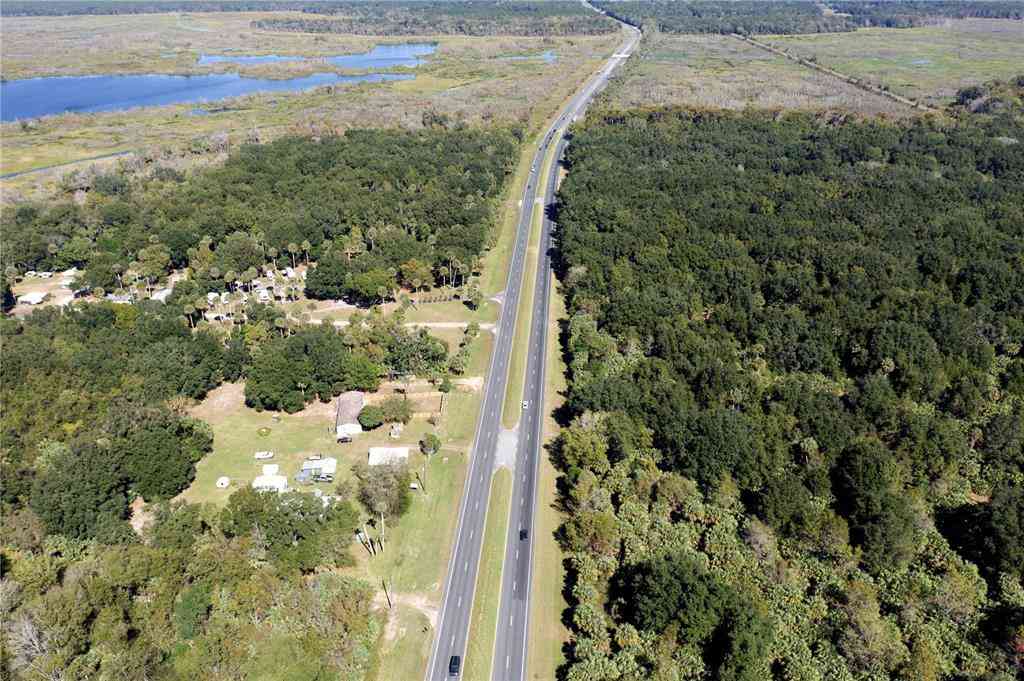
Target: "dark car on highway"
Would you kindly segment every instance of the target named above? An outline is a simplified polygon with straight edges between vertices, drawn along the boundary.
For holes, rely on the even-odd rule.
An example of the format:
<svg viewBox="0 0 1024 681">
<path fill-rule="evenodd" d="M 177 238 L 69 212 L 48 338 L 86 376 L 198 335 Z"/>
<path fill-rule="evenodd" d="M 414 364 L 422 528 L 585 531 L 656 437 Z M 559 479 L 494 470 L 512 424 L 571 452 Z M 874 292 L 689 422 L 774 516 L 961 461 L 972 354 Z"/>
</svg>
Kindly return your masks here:
<svg viewBox="0 0 1024 681">
<path fill-rule="evenodd" d="M 455 677 L 459 676 L 460 672 L 461 664 L 461 657 L 456 655 L 450 658 L 449 667 L 449 677 Z"/>
</svg>

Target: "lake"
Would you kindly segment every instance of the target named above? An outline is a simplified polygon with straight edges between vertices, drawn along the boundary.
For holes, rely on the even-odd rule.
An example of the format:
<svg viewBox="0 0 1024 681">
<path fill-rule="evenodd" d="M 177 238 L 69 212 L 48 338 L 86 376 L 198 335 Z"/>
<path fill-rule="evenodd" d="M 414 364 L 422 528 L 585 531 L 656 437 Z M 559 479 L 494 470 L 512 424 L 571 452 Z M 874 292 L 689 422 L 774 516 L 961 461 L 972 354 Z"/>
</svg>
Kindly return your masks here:
<svg viewBox="0 0 1024 681">
<path fill-rule="evenodd" d="M 137 107 L 208 102 L 259 92 L 301 91 L 339 83 L 374 82 L 413 79 L 413 74 L 373 73 L 358 75 L 342 75 L 331 73 L 317 73 L 307 76 L 279 80 L 247 77 L 234 73 L 186 76 L 163 75 L 157 74 L 49 77 L 0 82 L 0 120 L 4 122 L 70 112 L 84 113 L 123 110 Z M 416 66 L 421 63 L 420 57 L 435 51 L 437 46 L 430 44 L 406 44 L 402 45 L 379 45 L 368 53 L 330 57 L 326 61 L 345 68 L 379 69 L 401 66 Z M 263 63 L 267 61 L 301 59 L 274 55 L 252 56 L 238 55 L 218 59 L 240 63 Z"/>
</svg>

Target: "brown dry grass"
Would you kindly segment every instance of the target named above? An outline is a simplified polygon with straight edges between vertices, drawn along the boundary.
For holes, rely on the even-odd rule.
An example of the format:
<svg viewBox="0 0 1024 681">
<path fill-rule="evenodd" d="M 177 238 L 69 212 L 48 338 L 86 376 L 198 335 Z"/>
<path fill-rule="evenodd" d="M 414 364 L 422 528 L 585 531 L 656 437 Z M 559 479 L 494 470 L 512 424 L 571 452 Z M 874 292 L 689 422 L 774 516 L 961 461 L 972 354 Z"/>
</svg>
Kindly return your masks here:
<svg viewBox="0 0 1024 681">
<path fill-rule="evenodd" d="M 642 47 L 604 97 L 604 103 L 617 108 L 669 105 L 718 109 L 781 109 L 814 111 L 844 109 L 869 114 L 910 115 L 913 111 L 879 96 L 870 94 L 838 79 L 823 75 L 730 37 L 714 35 L 677 35 L 655 34 L 646 38 Z"/>
</svg>

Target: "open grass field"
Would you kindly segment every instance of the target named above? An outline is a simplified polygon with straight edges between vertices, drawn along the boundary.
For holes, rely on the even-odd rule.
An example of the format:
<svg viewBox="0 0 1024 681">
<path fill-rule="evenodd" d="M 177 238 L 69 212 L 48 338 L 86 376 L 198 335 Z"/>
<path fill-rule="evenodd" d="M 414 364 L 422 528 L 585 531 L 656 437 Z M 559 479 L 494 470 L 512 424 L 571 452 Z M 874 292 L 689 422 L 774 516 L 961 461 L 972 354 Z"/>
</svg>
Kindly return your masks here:
<svg viewBox="0 0 1024 681">
<path fill-rule="evenodd" d="M 787 109 L 812 111 L 842 109 L 870 114 L 911 115 L 911 110 L 883 97 L 867 93 L 850 84 L 814 71 L 728 36 L 655 34 L 645 37 L 640 49 L 601 97 L 601 104 L 616 108 L 677 105 L 702 109 Z"/>
<path fill-rule="evenodd" d="M 256 94 L 218 102 L 207 115 L 193 115 L 194 105 L 186 104 L 93 114 L 66 114 L 0 126 L 0 174 L 18 173 L 121 152 L 187 167 L 210 156 L 204 142 L 215 135 L 226 135 L 230 146 L 254 137 L 264 141 L 286 134 L 345 130 L 351 127 L 420 127 L 424 111 L 432 110 L 471 124 L 501 121 L 534 125 L 547 118 L 593 69 L 597 61 L 614 49 L 618 36 L 560 38 L 510 37 L 472 38 L 455 36 L 415 37 L 417 42 L 437 42 L 438 51 L 416 70 L 415 80 L 333 86 L 306 92 Z M 199 70 L 194 59 L 202 52 L 276 53 L 315 56 L 362 51 L 378 42 L 397 42 L 392 38 L 291 33 L 271 34 L 249 30 L 249 15 L 215 14 L 24 18 L 5 19 L 2 30 L 4 77 L 51 74 L 126 72 L 120 65 L 137 60 L 139 71 L 180 73 Z M 70 168 L 65 167 L 3 180 L 5 201 L 49 191 Z M 263 77 L 291 77 L 315 69 L 323 72 L 322 63 L 274 63 L 248 67 Z M 106 49 L 92 37 L 97 24 L 123 27 L 104 41 L 116 49 Z M 49 57 L 48 34 L 61 35 L 55 57 Z M 549 50 L 556 57 L 552 63 L 540 56 Z M 179 19 L 191 30 L 176 29 Z"/>
<path fill-rule="evenodd" d="M 1007 20 L 965 19 L 947 21 L 937 26 L 906 29 L 863 29 L 852 33 L 765 37 L 767 42 L 805 57 L 815 57 L 819 63 L 851 76 L 867 79 L 906 97 L 924 100 L 925 104 L 944 105 L 950 102 L 958 89 L 993 79 L 1012 77 L 1024 72 L 1024 22 Z"/>
<path fill-rule="evenodd" d="M 469 635 L 462 678 L 466 681 L 490 681 L 491 670 L 501 592 L 502 568 L 507 530 L 512 483 L 511 471 L 503 467 L 495 473 L 492 483 L 490 499 L 487 514 L 485 536 L 481 551 L 480 565 L 470 623 Z"/>
</svg>

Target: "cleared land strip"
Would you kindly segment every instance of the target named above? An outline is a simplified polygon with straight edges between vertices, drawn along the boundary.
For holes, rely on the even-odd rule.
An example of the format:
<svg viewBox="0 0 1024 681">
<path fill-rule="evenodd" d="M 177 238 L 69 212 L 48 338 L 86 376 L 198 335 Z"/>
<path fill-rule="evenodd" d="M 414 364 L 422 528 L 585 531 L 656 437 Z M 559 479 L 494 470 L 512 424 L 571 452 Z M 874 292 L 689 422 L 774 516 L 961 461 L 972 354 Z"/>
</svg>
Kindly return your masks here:
<svg viewBox="0 0 1024 681">
<path fill-rule="evenodd" d="M 885 97 L 891 100 L 916 109 L 937 113 L 942 113 L 939 109 L 926 105 L 921 102 L 904 97 L 867 82 L 862 79 L 847 75 L 805 58 L 744 35 L 732 33 L 731 37 L 785 58 L 806 67 L 827 75 L 837 78 L 868 92 Z"/>
</svg>

